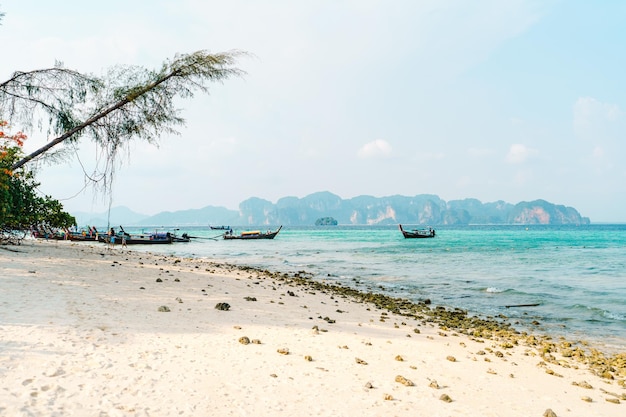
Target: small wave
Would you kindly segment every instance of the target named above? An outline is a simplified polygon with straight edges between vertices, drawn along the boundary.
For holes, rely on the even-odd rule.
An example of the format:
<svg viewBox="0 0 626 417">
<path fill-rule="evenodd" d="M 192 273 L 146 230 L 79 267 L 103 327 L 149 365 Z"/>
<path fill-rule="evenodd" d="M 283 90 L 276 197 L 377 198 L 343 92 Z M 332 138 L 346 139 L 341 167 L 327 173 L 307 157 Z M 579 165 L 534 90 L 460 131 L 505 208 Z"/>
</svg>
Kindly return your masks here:
<svg viewBox="0 0 626 417">
<path fill-rule="evenodd" d="M 604 310 L 602 314 L 605 317 L 612 320 L 622 321 L 626 321 L 626 315 L 608 311 Z"/>
<path fill-rule="evenodd" d="M 601 320 L 597 318 L 599 317 L 613 321 L 626 321 L 626 314 L 621 313 L 604 309 L 597 307 L 593 307 L 580 304 L 575 304 L 572 308 L 579 309 L 589 311 L 596 320 Z"/>
<path fill-rule="evenodd" d="M 485 292 L 490 293 L 502 293 L 506 291 L 507 290 L 495 287 L 489 287 L 485 289 Z"/>
</svg>

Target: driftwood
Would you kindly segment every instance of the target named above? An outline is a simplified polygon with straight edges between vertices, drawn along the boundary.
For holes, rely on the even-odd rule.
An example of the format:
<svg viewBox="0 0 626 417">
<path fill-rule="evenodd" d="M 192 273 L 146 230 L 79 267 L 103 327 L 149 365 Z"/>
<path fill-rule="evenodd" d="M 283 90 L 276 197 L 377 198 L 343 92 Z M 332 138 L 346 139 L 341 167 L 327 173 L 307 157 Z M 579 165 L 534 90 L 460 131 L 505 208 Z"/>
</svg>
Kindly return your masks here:
<svg viewBox="0 0 626 417">
<path fill-rule="evenodd" d="M 520 307 L 531 307 L 538 306 L 541 304 L 539 303 L 534 303 L 530 304 L 524 304 L 510 305 L 506 305 L 505 308 Z"/>
</svg>

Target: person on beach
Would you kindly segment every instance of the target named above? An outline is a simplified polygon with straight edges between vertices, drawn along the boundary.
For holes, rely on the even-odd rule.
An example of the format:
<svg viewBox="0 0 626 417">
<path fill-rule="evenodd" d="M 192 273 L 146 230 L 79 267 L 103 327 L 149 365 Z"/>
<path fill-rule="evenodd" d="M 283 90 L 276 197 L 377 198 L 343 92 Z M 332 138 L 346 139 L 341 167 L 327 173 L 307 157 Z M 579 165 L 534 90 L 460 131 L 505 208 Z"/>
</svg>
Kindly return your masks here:
<svg viewBox="0 0 626 417">
<path fill-rule="evenodd" d="M 111 248 L 115 243 L 115 232 L 113 228 L 109 228 L 111 229 L 107 232 L 108 238 L 108 247 Z"/>
</svg>

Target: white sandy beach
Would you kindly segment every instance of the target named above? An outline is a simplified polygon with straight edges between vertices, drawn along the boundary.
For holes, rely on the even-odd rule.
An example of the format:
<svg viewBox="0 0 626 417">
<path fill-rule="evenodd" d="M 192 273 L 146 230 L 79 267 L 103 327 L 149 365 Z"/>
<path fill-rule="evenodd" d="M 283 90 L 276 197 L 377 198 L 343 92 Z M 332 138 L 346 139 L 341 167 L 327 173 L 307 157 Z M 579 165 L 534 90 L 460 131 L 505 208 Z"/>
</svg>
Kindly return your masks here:
<svg viewBox="0 0 626 417">
<path fill-rule="evenodd" d="M 613 379 L 598 377 L 587 365 L 553 352 L 556 360 L 547 364 L 534 348 L 521 344 L 506 348 L 496 340 L 481 340 L 425 324 L 413 318 L 396 315 L 344 297 L 285 282 L 258 271 L 213 264 L 208 260 L 180 259 L 85 243 L 25 241 L 22 245 L 0 249 L 0 416 L 385 416 L 626 416 L 626 390 L 622 368 Z M 217 303 L 229 303 L 229 310 L 215 309 Z"/>
</svg>

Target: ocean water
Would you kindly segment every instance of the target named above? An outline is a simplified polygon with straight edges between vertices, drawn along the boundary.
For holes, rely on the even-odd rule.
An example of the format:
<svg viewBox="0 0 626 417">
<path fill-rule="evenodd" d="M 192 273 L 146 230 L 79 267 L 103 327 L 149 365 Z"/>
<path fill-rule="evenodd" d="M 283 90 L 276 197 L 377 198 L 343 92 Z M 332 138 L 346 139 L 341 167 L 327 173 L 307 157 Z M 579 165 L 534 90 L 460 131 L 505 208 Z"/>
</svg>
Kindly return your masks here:
<svg viewBox="0 0 626 417">
<path fill-rule="evenodd" d="M 180 228 L 179 232 L 199 237 L 188 243 L 131 247 L 138 250 L 223 261 L 281 272 L 305 271 L 313 274 L 316 280 L 331 281 L 369 291 L 375 291 L 416 301 L 430 299 L 433 305 L 461 308 L 472 314 L 484 316 L 507 316 L 517 329 L 565 337 L 569 340 L 585 340 L 601 344 L 611 350 L 626 351 L 626 225 L 534 226 L 472 226 L 438 227 L 436 237 L 432 239 L 404 239 L 396 226 L 356 226 L 284 227 L 275 240 L 227 241 L 220 239 L 220 231 L 211 230 L 207 227 Z M 531 307 L 509 307 L 523 304 L 539 304 Z M 256 228 L 235 229 L 235 233 Z"/>
</svg>

